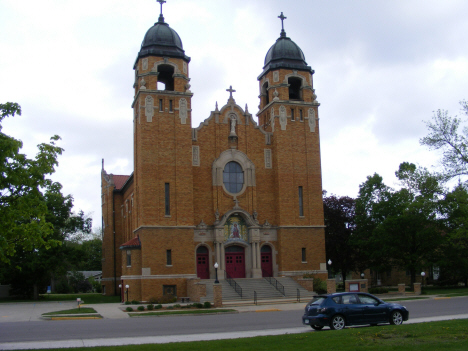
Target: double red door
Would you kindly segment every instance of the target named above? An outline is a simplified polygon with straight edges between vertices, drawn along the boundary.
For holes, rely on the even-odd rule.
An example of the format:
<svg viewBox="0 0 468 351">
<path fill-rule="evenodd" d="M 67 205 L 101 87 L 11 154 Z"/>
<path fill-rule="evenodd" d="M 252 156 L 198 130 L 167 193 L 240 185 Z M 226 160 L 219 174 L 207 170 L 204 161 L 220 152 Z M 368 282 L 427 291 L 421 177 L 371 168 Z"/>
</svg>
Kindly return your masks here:
<svg viewBox="0 0 468 351">
<path fill-rule="evenodd" d="M 199 254 L 201 253 L 197 254 L 197 274 L 198 278 L 203 279 L 208 279 L 210 278 L 209 273 L 209 263 L 208 254 Z"/>
<path fill-rule="evenodd" d="M 227 253 L 226 251 L 225 255 L 226 265 L 226 271 L 228 275 L 232 278 L 245 278 L 245 265 L 244 252 L 239 252 Z"/>
</svg>

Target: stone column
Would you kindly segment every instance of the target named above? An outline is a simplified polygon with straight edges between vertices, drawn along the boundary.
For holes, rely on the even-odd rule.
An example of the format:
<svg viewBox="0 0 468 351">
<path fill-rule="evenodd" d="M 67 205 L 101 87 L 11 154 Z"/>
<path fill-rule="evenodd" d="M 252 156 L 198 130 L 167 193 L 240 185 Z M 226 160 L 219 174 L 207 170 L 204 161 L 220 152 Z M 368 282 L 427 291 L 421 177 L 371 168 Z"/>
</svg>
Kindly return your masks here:
<svg viewBox="0 0 468 351">
<path fill-rule="evenodd" d="M 327 279 L 327 292 L 328 294 L 335 293 L 336 291 L 336 281 L 333 277 L 333 279 Z"/>
<path fill-rule="evenodd" d="M 214 307 L 222 307 L 222 285 L 220 284 L 214 284 L 213 287 L 213 293 Z"/>
<path fill-rule="evenodd" d="M 260 269 L 261 269 L 261 257 L 260 248 L 260 244 L 258 241 L 257 243 L 256 249 L 257 253 L 257 268 Z M 272 253 L 272 260 L 273 258 L 273 251 Z"/>
<path fill-rule="evenodd" d="M 414 294 L 417 295 L 421 295 L 421 283 L 416 283 L 412 284 L 414 285 Z"/>
<path fill-rule="evenodd" d="M 398 292 L 399 294 L 403 294 L 404 296 L 405 292 L 405 284 L 398 284 Z"/>
</svg>

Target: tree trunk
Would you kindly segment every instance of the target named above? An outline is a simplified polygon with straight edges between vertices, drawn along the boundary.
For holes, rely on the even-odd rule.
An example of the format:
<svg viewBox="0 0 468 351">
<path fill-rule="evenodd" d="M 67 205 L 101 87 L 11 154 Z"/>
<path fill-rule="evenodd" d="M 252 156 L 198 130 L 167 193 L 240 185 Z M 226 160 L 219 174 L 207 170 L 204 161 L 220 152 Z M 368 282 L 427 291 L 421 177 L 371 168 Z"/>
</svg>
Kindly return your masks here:
<svg viewBox="0 0 468 351">
<path fill-rule="evenodd" d="M 33 289 L 33 298 L 34 300 L 38 300 L 39 299 L 38 288 L 37 284 L 34 284 Z"/>
</svg>

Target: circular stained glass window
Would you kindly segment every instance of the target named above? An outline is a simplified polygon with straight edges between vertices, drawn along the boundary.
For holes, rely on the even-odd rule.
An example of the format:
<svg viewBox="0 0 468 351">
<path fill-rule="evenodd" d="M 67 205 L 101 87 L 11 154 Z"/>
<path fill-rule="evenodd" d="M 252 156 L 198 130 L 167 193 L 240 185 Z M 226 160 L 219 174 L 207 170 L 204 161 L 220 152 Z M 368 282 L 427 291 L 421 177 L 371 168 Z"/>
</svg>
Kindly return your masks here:
<svg viewBox="0 0 468 351">
<path fill-rule="evenodd" d="M 237 194 L 242 190 L 244 182 L 244 174 L 241 166 L 236 162 L 232 161 L 227 163 L 224 169 L 223 174 L 223 182 L 225 187 L 227 191 L 233 194 Z"/>
</svg>

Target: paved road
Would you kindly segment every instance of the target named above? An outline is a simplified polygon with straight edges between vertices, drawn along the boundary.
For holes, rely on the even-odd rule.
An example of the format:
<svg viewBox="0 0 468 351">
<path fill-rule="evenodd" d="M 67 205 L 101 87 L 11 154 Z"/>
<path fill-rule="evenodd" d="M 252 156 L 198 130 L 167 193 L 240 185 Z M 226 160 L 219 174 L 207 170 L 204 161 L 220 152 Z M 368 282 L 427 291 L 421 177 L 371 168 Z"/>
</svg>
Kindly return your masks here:
<svg viewBox="0 0 468 351">
<path fill-rule="evenodd" d="M 65 309 L 61 306 L 49 304 L 30 306 L 19 304 L 0 305 L 0 349 L 23 349 L 29 347 L 44 347 L 48 344 L 52 347 L 75 346 L 112 345 L 153 342 L 164 342 L 190 340 L 202 340 L 259 335 L 268 335 L 286 333 L 309 332 L 310 328 L 304 327 L 301 323 L 301 317 L 304 304 L 294 304 L 270 306 L 254 306 L 238 308 L 239 312 L 252 312 L 224 315 L 174 316 L 149 318 L 130 318 L 118 309 L 118 305 L 95 305 L 102 308 L 105 319 L 99 320 L 81 320 L 47 321 L 36 319 L 37 312 Z M 434 319 L 468 318 L 468 297 L 461 298 L 421 300 L 401 302 L 410 310 L 410 319 L 414 321 L 422 321 Z M 31 312 L 32 317 L 27 318 L 27 313 L 22 312 L 22 321 L 8 319 L 7 309 L 16 308 L 17 312 L 29 307 L 36 313 Z M 265 311 L 262 313 L 254 313 L 253 311 Z"/>
</svg>

